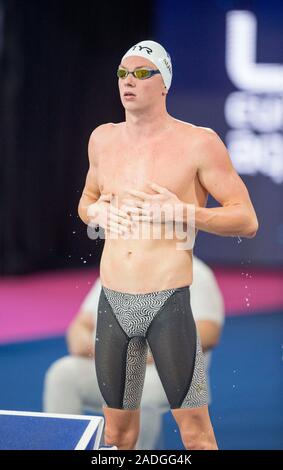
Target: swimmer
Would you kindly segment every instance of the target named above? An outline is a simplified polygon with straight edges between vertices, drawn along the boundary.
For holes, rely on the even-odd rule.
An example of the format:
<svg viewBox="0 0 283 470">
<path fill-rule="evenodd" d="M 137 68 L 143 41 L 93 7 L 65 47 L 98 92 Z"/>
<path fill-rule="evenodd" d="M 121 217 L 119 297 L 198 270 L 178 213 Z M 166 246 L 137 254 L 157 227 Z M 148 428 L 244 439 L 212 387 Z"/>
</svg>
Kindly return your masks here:
<svg viewBox="0 0 283 470">
<path fill-rule="evenodd" d="M 95 350 L 97 379 L 104 402 L 103 410 L 105 419 L 105 443 L 123 449 L 134 449 L 139 435 L 140 423 L 140 405 L 145 375 L 147 351 L 150 349 L 173 416 L 176 420 L 185 449 L 218 449 L 209 414 L 202 348 L 190 306 L 190 286 L 192 282 L 192 264 L 193 240 L 181 249 L 177 233 L 170 237 L 166 232 L 167 222 L 193 228 L 194 236 L 200 230 L 221 236 L 255 237 L 258 227 L 257 217 L 246 187 L 234 168 L 225 146 L 214 130 L 178 120 L 167 112 L 166 99 L 172 81 L 172 65 L 170 56 L 160 44 L 147 40 L 134 45 L 123 56 L 117 72 L 120 96 L 125 112 L 125 122 L 101 124 L 90 135 L 88 150 L 90 163 L 78 210 L 81 219 L 87 224 L 96 224 L 104 229 L 105 243 L 100 264 L 101 290 L 98 309 Z M 142 225 L 160 228 L 160 237 L 135 235 Z M 220 203 L 220 207 L 205 208 L 209 194 Z"/>
</svg>

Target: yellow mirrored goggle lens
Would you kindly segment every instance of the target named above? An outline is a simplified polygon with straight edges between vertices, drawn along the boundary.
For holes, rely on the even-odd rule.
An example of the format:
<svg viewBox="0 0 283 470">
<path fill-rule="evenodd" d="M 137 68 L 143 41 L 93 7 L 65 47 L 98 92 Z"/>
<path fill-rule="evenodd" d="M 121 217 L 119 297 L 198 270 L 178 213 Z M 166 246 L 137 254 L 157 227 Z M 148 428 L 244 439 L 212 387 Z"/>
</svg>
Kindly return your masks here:
<svg viewBox="0 0 283 470">
<path fill-rule="evenodd" d="M 125 78 L 127 75 L 127 71 L 123 69 L 118 69 L 117 74 L 118 78 Z"/>
<path fill-rule="evenodd" d="M 139 69 L 134 72 L 135 77 L 139 79 L 143 79 L 148 77 L 152 74 L 151 73 L 149 70 L 143 69 Z"/>
<path fill-rule="evenodd" d="M 139 79 L 144 79 L 150 77 L 151 73 L 149 70 L 145 69 L 138 69 L 133 72 L 134 76 Z M 128 71 L 124 69 L 118 69 L 117 74 L 118 78 L 126 78 L 128 74 Z"/>
</svg>

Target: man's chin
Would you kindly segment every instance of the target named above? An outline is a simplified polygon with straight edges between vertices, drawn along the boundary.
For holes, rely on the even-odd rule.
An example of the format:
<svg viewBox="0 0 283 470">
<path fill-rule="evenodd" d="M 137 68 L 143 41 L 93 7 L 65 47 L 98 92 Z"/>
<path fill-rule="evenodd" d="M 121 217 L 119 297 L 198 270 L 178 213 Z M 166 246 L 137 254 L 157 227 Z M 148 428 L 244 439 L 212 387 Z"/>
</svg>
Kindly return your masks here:
<svg viewBox="0 0 283 470">
<path fill-rule="evenodd" d="M 126 110 L 133 111 L 137 111 L 142 110 L 142 107 L 136 103 L 132 102 L 128 102 L 130 103 L 123 103 L 123 105 L 125 109 Z"/>
</svg>

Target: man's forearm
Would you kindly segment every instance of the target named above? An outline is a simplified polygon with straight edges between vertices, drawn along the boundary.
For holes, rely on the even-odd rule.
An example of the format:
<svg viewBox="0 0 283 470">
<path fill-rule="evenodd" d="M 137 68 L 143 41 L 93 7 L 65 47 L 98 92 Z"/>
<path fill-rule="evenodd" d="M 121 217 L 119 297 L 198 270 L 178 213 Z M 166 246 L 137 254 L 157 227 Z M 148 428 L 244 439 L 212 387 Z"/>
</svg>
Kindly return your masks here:
<svg viewBox="0 0 283 470">
<path fill-rule="evenodd" d="M 78 207 L 78 212 L 79 216 L 83 222 L 87 225 L 91 222 L 89 221 L 95 222 L 95 217 L 96 219 L 98 215 L 98 211 L 95 211 L 94 208 L 92 208 L 91 213 L 91 218 L 89 213 L 88 212 L 89 206 L 94 204 L 94 202 L 92 201 L 83 201 L 81 200 Z"/>
<path fill-rule="evenodd" d="M 200 336 L 203 352 L 206 352 L 214 348 L 218 343 L 222 328 L 220 324 L 215 321 L 211 320 L 196 320 L 196 324 L 198 332 Z"/>
<path fill-rule="evenodd" d="M 71 327 L 68 332 L 67 337 L 67 342 L 69 353 L 72 355 L 84 357 L 88 357 L 90 358 L 94 356 L 94 350 L 93 339 L 92 335 L 87 328 L 79 328 Z"/>
<path fill-rule="evenodd" d="M 222 236 L 238 236 L 250 238 L 254 237 L 257 231 L 258 225 L 256 216 L 244 206 L 240 205 L 232 205 L 224 207 L 206 208 L 195 206 L 192 212 L 192 205 L 185 204 L 184 211 L 184 221 L 189 222 L 186 218 L 191 217 L 194 211 L 195 223 L 195 228 L 207 232 Z"/>
<path fill-rule="evenodd" d="M 82 205 L 83 204 L 79 204 L 78 211 L 79 216 L 82 221 L 87 225 L 89 224 L 89 217 L 87 215 L 87 207 Z"/>
</svg>

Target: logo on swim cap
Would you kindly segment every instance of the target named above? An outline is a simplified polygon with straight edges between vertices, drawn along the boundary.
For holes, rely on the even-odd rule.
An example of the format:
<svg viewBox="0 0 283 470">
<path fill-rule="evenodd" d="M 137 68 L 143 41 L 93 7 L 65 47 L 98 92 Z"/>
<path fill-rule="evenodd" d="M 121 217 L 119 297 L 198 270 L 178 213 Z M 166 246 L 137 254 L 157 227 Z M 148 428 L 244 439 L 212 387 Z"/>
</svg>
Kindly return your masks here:
<svg viewBox="0 0 283 470">
<path fill-rule="evenodd" d="M 141 52 L 144 48 L 148 54 L 152 54 L 153 52 L 153 51 L 150 47 L 138 45 L 136 45 L 131 49 L 134 50 L 138 47 Z"/>
<path fill-rule="evenodd" d="M 164 61 L 165 64 L 171 75 L 172 73 L 172 69 L 171 62 L 169 54 L 168 54 L 170 62 L 165 58 Z"/>
<path fill-rule="evenodd" d="M 151 40 L 147 40 L 138 43 L 133 46 L 124 54 L 123 59 L 129 56 L 139 56 L 148 59 L 157 67 L 160 72 L 166 87 L 169 91 L 172 79 L 172 68 L 171 57 L 161 44 Z"/>
</svg>

